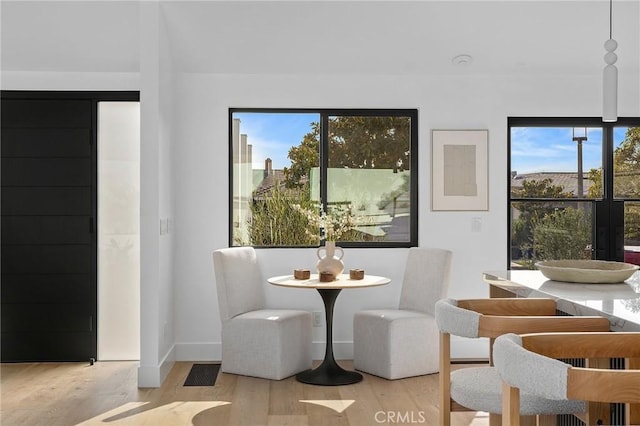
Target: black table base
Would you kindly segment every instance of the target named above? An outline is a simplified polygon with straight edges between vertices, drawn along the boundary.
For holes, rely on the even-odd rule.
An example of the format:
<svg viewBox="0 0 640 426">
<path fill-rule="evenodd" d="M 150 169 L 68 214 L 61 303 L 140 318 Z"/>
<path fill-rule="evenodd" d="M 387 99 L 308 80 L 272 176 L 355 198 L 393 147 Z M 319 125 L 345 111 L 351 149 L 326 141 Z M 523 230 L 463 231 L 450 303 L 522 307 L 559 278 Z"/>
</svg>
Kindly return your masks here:
<svg viewBox="0 0 640 426">
<path fill-rule="evenodd" d="M 320 366 L 314 369 L 304 371 L 296 375 L 297 380 L 303 383 L 318 385 L 332 386 L 352 384 L 362 381 L 363 377 L 360 373 L 353 371 L 347 371 L 334 362 L 333 365 L 323 362 Z"/>
<path fill-rule="evenodd" d="M 359 372 L 345 370 L 336 363 L 333 352 L 332 340 L 332 328 L 333 310 L 336 298 L 342 289 L 317 289 L 321 296 L 325 306 L 326 328 L 326 347 L 324 360 L 319 366 L 314 369 L 304 371 L 296 375 L 296 379 L 303 383 L 318 385 L 332 386 L 352 384 L 362 381 L 363 377 Z"/>
</svg>

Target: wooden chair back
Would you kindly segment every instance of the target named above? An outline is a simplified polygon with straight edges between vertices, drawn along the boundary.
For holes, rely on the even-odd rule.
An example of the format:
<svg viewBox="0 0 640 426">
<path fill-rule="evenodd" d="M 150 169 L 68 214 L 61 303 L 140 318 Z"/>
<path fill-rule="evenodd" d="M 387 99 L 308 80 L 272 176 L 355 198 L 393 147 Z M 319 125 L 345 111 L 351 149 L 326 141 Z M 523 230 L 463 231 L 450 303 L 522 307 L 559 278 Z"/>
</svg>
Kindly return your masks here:
<svg viewBox="0 0 640 426">
<path fill-rule="evenodd" d="M 526 334 L 521 336 L 522 347 L 530 352 L 554 359 L 577 358 L 596 359 L 625 358 L 628 365 L 640 366 L 640 333 L 601 333 L 566 332 L 562 333 L 548 333 Z M 627 424 L 637 424 L 640 404 L 640 369 L 629 369 L 615 370 L 603 368 L 597 368 L 587 365 L 587 367 L 568 367 L 566 381 L 566 398 L 596 402 L 613 403 L 627 403 L 625 415 Z M 520 389 L 503 383 L 503 426 L 520 426 L 519 408 Z M 602 419 L 593 418 L 585 422 L 589 425 L 602 424 Z M 523 361 L 522 369 L 527 369 L 527 364 Z"/>
</svg>

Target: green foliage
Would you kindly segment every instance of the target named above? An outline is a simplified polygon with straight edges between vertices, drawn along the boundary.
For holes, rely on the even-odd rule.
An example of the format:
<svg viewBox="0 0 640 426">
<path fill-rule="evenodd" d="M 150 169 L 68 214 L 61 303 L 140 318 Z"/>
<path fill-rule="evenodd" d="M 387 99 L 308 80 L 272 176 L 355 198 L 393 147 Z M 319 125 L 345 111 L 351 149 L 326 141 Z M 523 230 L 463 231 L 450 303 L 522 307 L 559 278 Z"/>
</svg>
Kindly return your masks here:
<svg viewBox="0 0 640 426">
<path fill-rule="evenodd" d="M 640 128 L 636 128 L 630 127 L 625 134 L 625 139 L 614 152 L 614 171 L 616 178 L 614 182 L 617 184 L 615 190 L 616 195 L 621 196 L 637 197 L 640 193 Z"/>
<path fill-rule="evenodd" d="M 329 137 L 330 143 L 329 168 L 361 168 L 394 169 L 408 170 L 410 166 L 409 162 L 410 140 L 410 117 L 373 116 L 340 116 L 329 118 Z"/>
<path fill-rule="evenodd" d="M 410 117 L 404 117 L 336 116 L 329 119 L 329 152 L 328 167 L 333 168 L 366 168 L 408 170 L 410 166 Z M 284 167 L 285 183 L 287 188 L 301 187 L 308 179 L 311 168 L 319 166 L 320 128 L 319 123 L 311 123 L 312 131 L 304 136 L 300 144 L 291 148 L 287 156 L 291 161 L 291 167 Z"/>
<path fill-rule="evenodd" d="M 602 169 L 591 169 L 588 173 L 588 179 L 592 181 L 592 184 L 587 191 L 587 198 L 601 198 L 603 194 L 603 186 L 602 173 Z"/>
<path fill-rule="evenodd" d="M 523 182 L 522 188 L 513 190 L 512 198 L 569 198 L 573 195 L 569 192 L 564 192 L 563 186 L 553 185 L 551 179 L 531 180 L 525 180 Z"/>
<path fill-rule="evenodd" d="M 627 129 L 624 141 L 614 150 L 614 192 L 616 197 L 640 198 L 640 127 L 631 127 Z M 589 172 L 589 178 L 593 183 L 589 189 L 588 196 L 594 198 L 598 198 L 602 196 L 603 190 L 602 169 L 591 169 Z"/>
<path fill-rule="evenodd" d="M 640 127 L 629 127 L 626 132 L 624 141 L 614 150 L 614 197 L 619 198 L 640 198 Z M 629 203 L 625 203 L 625 239 L 639 241 L 640 239 L 640 213 L 637 206 L 629 205 Z M 588 192 L 588 197 L 593 198 L 598 198 L 602 197 L 603 191 L 602 169 L 590 169 L 588 177 L 593 183 Z"/>
<path fill-rule="evenodd" d="M 579 208 L 568 208 L 557 210 L 533 222 L 533 238 L 534 260 L 560 259 L 591 259 L 591 252 L 589 248 L 591 241 L 591 214 Z"/>
<path fill-rule="evenodd" d="M 640 245 L 640 204 L 630 202 L 626 202 L 624 208 L 624 213 L 625 223 L 624 222 L 625 231 L 624 229 L 625 240 L 629 241 L 628 245 Z"/>
<path fill-rule="evenodd" d="M 257 246 L 307 246 L 316 244 L 316 240 L 312 238 L 305 232 L 309 221 L 292 206 L 296 204 L 309 208 L 314 208 L 310 200 L 308 188 L 296 189 L 286 189 L 277 184 L 261 199 L 254 199 L 251 205 L 251 219 L 249 224 L 250 244 Z"/>
<path fill-rule="evenodd" d="M 318 212 L 318 219 L 321 213 L 318 205 L 310 200 L 308 187 L 289 189 L 276 184 L 262 199 L 255 199 L 251 205 L 251 219 L 249 223 L 250 244 L 257 246 L 316 246 L 321 238 L 321 230 L 319 225 L 322 221 L 310 221 L 308 215 L 312 212 Z M 351 228 L 362 221 L 362 220 L 343 207 L 338 206 L 331 208 L 329 217 L 336 219 L 331 224 L 336 240 L 353 241 L 371 241 L 375 238 Z M 242 241 L 237 243 L 242 246 Z"/>
<path fill-rule="evenodd" d="M 311 123 L 312 131 L 304 136 L 300 144 L 289 149 L 288 157 L 291 161 L 291 167 L 284 167 L 283 171 L 285 178 L 285 186 L 288 188 L 302 188 L 308 180 L 311 168 L 319 166 L 319 150 L 320 128 L 319 123 Z"/>
<path fill-rule="evenodd" d="M 571 192 L 564 192 L 563 187 L 558 185 L 553 185 L 551 179 L 544 179 L 540 180 L 525 180 L 521 189 L 514 189 L 513 198 L 548 198 L 559 199 L 558 202 L 537 201 L 519 202 L 513 202 L 514 212 L 517 212 L 517 216 L 512 223 L 512 230 L 511 241 L 512 247 L 519 249 L 525 259 L 531 256 L 531 250 L 533 247 L 533 228 L 535 223 L 539 222 L 548 215 L 554 213 L 562 200 L 572 197 Z M 533 262 L 529 262 L 529 267 L 533 268 Z"/>
</svg>

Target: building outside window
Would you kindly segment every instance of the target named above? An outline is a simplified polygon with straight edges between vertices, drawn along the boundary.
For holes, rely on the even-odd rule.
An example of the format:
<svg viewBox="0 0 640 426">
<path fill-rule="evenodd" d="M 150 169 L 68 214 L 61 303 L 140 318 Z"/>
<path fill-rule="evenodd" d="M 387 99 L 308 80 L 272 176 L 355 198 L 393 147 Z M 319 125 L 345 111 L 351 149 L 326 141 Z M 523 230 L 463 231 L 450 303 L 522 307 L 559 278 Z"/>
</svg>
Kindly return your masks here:
<svg viewBox="0 0 640 426">
<path fill-rule="evenodd" d="M 533 269 L 537 261 L 551 259 L 595 259 L 624 261 L 640 264 L 640 119 L 620 119 L 615 123 L 604 123 L 598 118 L 509 118 L 509 264 L 512 269 Z"/>
<path fill-rule="evenodd" d="M 231 182 L 230 246 L 250 245 L 261 247 L 293 247 L 316 246 L 327 238 L 338 240 L 343 247 L 407 247 L 417 244 L 417 110 L 311 110 L 231 109 L 229 114 Z M 315 221 L 325 213 L 334 227 L 328 229 Z"/>
</svg>

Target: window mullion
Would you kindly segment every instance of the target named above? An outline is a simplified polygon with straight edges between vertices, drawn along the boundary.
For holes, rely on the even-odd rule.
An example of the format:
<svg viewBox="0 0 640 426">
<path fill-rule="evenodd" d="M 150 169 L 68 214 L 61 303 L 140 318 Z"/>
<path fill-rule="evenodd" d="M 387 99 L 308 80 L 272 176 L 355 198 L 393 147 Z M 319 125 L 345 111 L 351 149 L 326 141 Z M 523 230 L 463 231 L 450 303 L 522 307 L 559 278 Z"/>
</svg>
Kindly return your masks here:
<svg viewBox="0 0 640 426">
<path fill-rule="evenodd" d="M 614 149 L 613 126 L 609 125 L 603 123 L 602 131 L 603 139 L 603 180 L 604 178 L 603 187 L 604 192 L 603 194 L 603 198 L 610 201 L 615 198 L 614 187 Z"/>
<path fill-rule="evenodd" d="M 320 188 L 321 206 L 324 211 L 328 211 L 327 206 L 328 208 L 328 188 L 327 184 L 328 172 L 329 146 L 329 114 L 326 112 L 321 113 L 320 134 L 320 160 L 319 164 L 320 168 Z"/>
</svg>

